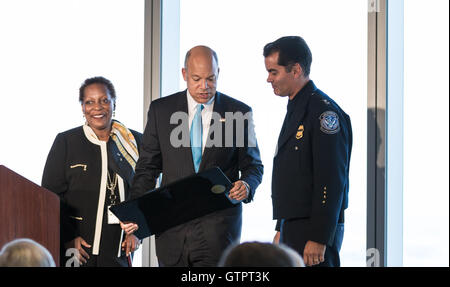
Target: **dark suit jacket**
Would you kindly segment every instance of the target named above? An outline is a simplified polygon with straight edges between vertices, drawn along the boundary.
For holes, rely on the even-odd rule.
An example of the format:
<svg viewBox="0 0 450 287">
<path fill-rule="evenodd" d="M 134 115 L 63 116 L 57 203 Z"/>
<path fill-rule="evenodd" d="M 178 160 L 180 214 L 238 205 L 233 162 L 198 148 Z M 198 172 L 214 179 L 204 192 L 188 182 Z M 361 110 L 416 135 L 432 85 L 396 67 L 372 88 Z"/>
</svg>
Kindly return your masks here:
<svg viewBox="0 0 450 287">
<path fill-rule="evenodd" d="M 288 105 L 288 114 L 284 122 L 285 131 L 281 133 L 278 142 L 277 152 L 274 158 L 272 182 L 273 215 L 275 219 L 309 218 L 310 226 L 309 230 L 303 231 L 303 235 L 306 239 L 325 244 L 332 242 L 337 222 L 343 215 L 343 210 L 348 206 L 349 165 L 352 146 L 352 130 L 349 116 L 330 98 L 316 87 L 310 80 L 305 86 Z M 330 119 L 338 118 L 338 125 L 333 125 L 330 121 L 328 127 L 323 115 L 332 115 Z"/>
<path fill-rule="evenodd" d="M 131 191 L 134 198 L 154 188 L 158 177 L 162 173 L 162 186 L 195 173 L 190 146 L 173 147 L 170 138 L 172 131 L 179 126 L 178 122 L 171 125 L 170 118 L 175 112 L 183 112 L 188 114 L 187 93 L 185 91 L 152 101 L 148 113 L 148 121 L 144 133 L 142 147 L 136 169 L 136 173 Z M 263 170 L 258 147 L 236 146 L 235 139 L 233 146 L 225 147 L 225 123 L 222 121 L 222 147 L 205 145 L 199 172 L 215 166 L 220 167 L 233 183 L 240 179 L 246 181 L 250 187 L 250 194 L 247 203 L 252 200 L 256 189 L 262 179 Z M 235 207 L 215 212 L 201 218 L 204 229 L 214 231 L 204 235 L 208 241 L 212 244 L 219 244 L 223 249 L 233 241 L 239 239 L 241 227 L 241 204 Z M 156 236 L 156 245 L 158 258 L 167 264 L 177 262 L 182 252 L 185 231 L 182 224 Z M 240 112 L 244 114 L 251 111 L 250 107 L 232 98 L 218 92 L 216 92 L 213 111 L 220 114 L 221 118 L 225 118 L 225 112 Z M 236 135 L 235 128 L 232 135 Z M 243 130 L 247 133 L 247 129 Z"/>
</svg>

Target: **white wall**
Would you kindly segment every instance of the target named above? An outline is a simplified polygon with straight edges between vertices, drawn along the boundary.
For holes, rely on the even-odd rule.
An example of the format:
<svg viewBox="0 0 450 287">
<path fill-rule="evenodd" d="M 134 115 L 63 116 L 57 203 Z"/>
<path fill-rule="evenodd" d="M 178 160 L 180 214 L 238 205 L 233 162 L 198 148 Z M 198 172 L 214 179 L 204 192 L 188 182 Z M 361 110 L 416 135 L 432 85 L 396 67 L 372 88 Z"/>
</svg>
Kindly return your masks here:
<svg viewBox="0 0 450 287">
<path fill-rule="evenodd" d="M 43 170 L 48 153 L 57 133 L 82 125 L 84 122 L 78 98 L 78 90 L 81 84 L 86 78 L 101 75 L 111 80 L 115 87 L 117 96 L 116 118 L 130 128 L 142 132 L 143 74 L 144 1 L 102 0 L 20 0 L 16 1 L 0 1 L 0 125 L 1 129 L 0 144 L 0 163 L 40 185 Z"/>
<path fill-rule="evenodd" d="M 39 184 L 47 155 L 57 133 L 84 124 L 78 97 L 78 90 L 81 84 L 86 78 L 100 75 L 110 79 L 116 88 L 117 100 L 116 118 L 131 128 L 142 131 L 142 116 L 141 111 L 143 87 L 143 1 L 132 2 L 104 0 L 67 0 L 63 1 L 53 0 L 34 1 L 30 0 L 0 1 L 0 95 L 1 99 L 0 110 L 1 139 L 0 144 L 0 163 L 12 169 Z"/>
</svg>

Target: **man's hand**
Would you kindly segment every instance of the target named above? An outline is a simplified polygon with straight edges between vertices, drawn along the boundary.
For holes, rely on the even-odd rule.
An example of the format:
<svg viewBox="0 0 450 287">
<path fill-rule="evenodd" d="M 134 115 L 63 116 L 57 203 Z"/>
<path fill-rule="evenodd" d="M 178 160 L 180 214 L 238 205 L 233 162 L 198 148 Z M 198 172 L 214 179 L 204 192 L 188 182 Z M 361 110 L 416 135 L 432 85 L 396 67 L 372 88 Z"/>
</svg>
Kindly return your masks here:
<svg viewBox="0 0 450 287">
<path fill-rule="evenodd" d="M 304 261 L 307 266 L 311 266 L 319 264 L 324 261 L 324 256 L 326 248 L 326 245 L 321 244 L 313 241 L 307 241 L 303 254 L 303 257 Z"/>
<path fill-rule="evenodd" d="M 280 236 L 280 231 L 277 231 L 275 235 L 273 240 L 273 244 L 279 244 Z"/>
<path fill-rule="evenodd" d="M 77 237 L 71 241 L 66 243 L 65 245 L 66 249 L 73 248 L 77 249 L 78 251 L 78 259 L 81 265 L 86 263 L 89 258 L 90 258 L 88 253 L 86 252 L 82 246 L 89 248 L 91 247 L 81 236 Z"/>
<path fill-rule="evenodd" d="M 139 228 L 137 224 L 133 222 L 120 222 L 120 225 L 122 229 L 128 235 L 129 235 L 135 232 Z"/>
<path fill-rule="evenodd" d="M 138 249 L 140 245 L 140 241 L 139 240 L 135 235 L 131 234 L 129 235 L 127 235 L 122 243 L 122 251 L 123 249 L 126 253 L 126 256 L 130 256 L 128 255 Z"/>
<path fill-rule="evenodd" d="M 230 193 L 230 198 L 233 199 L 240 201 L 245 200 L 247 197 L 248 199 L 249 191 L 246 185 L 243 181 L 239 180 L 235 182 L 234 181 L 233 186 L 229 193 Z"/>
</svg>

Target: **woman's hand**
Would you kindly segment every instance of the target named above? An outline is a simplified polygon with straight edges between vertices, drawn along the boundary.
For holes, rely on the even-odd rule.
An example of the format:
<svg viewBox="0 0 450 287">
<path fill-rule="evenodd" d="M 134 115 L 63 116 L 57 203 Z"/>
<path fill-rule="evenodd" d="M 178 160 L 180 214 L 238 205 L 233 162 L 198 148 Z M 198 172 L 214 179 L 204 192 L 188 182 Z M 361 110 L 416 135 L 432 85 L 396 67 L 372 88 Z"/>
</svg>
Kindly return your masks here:
<svg viewBox="0 0 450 287">
<path fill-rule="evenodd" d="M 140 245 L 140 241 L 135 235 L 131 234 L 130 235 L 126 235 L 126 236 L 122 244 L 122 251 L 123 249 L 126 253 L 126 256 L 130 256 L 128 255 L 138 249 Z"/>
<path fill-rule="evenodd" d="M 66 243 L 65 245 L 66 249 L 73 248 L 74 248 L 78 251 L 77 257 L 78 261 L 79 259 L 80 265 L 85 264 L 90 257 L 88 253 L 84 250 L 83 246 L 91 249 L 91 245 L 86 242 L 81 236 L 77 237 L 71 241 Z"/>
</svg>

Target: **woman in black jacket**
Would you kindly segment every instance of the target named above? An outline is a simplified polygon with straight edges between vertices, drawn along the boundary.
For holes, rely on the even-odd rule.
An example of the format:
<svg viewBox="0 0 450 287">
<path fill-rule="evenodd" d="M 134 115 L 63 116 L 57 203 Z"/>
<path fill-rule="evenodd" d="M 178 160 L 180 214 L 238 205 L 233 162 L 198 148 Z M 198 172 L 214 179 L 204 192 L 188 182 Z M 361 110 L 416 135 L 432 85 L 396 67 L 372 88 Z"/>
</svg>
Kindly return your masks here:
<svg viewBox="0 0 450 287">
<path fill-rule="evenodd" d="M 57 194 L 61 201 L 61 260 L 62 266 L 72 266 L 74 261 L 86 266 L 129 266 L 130 260 L 129 254 L 138 248 L 139 240 L 133 235 L 127 235 L 121 230 L 118 219 L 109 211 L 109 207 L 127 199 L 127 192 L 133 179 L 135 165 L 138 158 L 142 134 L 127 128 L 119 122 L 112 119 L 114 114 L 116 97 L 114 87 L 110 81 L 102 77 L 86 79 L 80 88 L 79 98 L 86 121 L 85 125 L 58 134 L 49 153 L 42 178 L 42 186 Z"/>
</svg>

